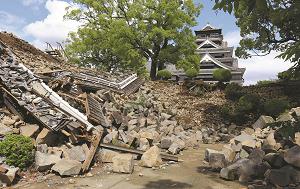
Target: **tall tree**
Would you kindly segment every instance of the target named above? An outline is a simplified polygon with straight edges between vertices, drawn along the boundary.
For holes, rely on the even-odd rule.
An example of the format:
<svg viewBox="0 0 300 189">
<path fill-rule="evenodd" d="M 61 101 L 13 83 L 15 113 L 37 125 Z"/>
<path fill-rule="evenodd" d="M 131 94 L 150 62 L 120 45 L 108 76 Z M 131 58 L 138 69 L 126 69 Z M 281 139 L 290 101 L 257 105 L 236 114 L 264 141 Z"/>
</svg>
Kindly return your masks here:
<svg viewBox="0 0 300 189">
<path fill-rule="evenodd" d="M 114 67 L 121 67 L 137 69 L 142 68 L 147 61 L 151 62 L 151 68 L 150 77 L 155 80 L 157 71 L 163 69 L 165 63 L 172 63 L 185 70 L 192 68 L 198 69 L 199 56 L 195 54 L 196 47 L 194 41 L 195 40 L 190 27 L 197 25 L 196 18 L 199 15 L 201 6 L 196 6 L 192 0 L 186 0 L 182 1 L 176 0 L 73 0 L 80 8 L 74 9 L 67 14 L 68 18 L 81 21 L 84 25 L 75 33 L 70 34 L 70 43 L 67 47 L 67 51 L 80 62 L 96 64 L 107 69 Z"/>
<path fill-rule="evenodd" d="M 214 9 L 223 10 L 230 13 L 234 12 L 234 14 L 237 19 L 237 24 L 240 28 L 243 39 L 240 42 L 240 47 L 237 48 L 236 55 L 243 58 L 247 58 L 253 56 L 263 56 L 269 54 L 272 50 L 279 51 L 280 53 L 279 57 L 289 61 L 295 62 L 294 71 L 299 72 L 300 70 L 300 6 L 300 0 L 215 0 L 215 4 Z"/>
</svg>

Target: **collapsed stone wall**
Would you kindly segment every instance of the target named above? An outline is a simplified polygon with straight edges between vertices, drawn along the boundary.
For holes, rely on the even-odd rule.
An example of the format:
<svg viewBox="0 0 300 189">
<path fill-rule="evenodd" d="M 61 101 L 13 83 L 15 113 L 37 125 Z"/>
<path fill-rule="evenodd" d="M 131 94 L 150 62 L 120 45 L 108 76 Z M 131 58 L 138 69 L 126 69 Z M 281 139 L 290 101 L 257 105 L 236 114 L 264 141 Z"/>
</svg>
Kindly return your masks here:
<svg viewBox="0 0 300 189">
<path fill-rule="evenodd" d="M 206 150 L 206 160 L 212 169 L 220 171 L 220 177 L 227 180 L 238 180 L 243 183 L 251 183 L 247 188 L 267 188 L 280 187 L 295 188 L 299 186 L 300 182 L 300 166 L 299 162 L 300 152 L 300 135 L 299 131 L 300 121 L 300 107 L 292 109 L 288 112 L 282 114 L 274 120 L 271 116 L 262 116 L 253 124 L 252 128 L 246 128 L 242 133 L 242 134 L 231 139 L 229 144 L 224 145 L 222 151 L 217 151 L 209 149 Z"/>
</svg>

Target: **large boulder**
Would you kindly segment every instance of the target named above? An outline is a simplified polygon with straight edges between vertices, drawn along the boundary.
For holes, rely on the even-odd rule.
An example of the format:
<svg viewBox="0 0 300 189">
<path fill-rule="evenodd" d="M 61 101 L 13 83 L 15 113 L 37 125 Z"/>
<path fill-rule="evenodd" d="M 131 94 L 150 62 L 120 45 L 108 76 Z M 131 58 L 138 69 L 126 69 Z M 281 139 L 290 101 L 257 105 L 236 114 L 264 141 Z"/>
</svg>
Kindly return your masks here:
<svg viewBox="0 0 300 189">
<path fill-rule="evenodd" d="M 65 176 L 71 176 L 78 175 L 80 173 L 82 165 L 79 161 L 67 159 L 62 159 L 54 165 L 51 169 L 56 172 L 60 174 L 58 175 Z"/>
<path fill-rule="evenodd" d="M 150 148 L 150 144 L 148 139 L 146 138 L 140 138 L 139 141 L 139 150 L 145 151 L 149 149 Z"/>
<path fill-rule="evenodd" d="M 31 137 L 35 135 L 38 131 L 39 130 L 39 126 L 35 124 L 31 124 L 29 125 L 21 126 L 20 129 L 20 134 L 27 137 Z"/>
<path fill-rule="evenodd" d="M 112 158 L 113 166 L 113 172 L 120 173 L 132 173 L 134 168 L 134 159 L 133 155 L 129 154 L 119 154 Z"/>
<path fill-rule="evenodd" d="M 120 154 L 120 153 L 117 152 L 112 150 L 102 148 L 101 150 L 100 148 L 97 154 L 97 159 L 99 162 L 108 163 L 112 163 L 113 161 L 112 162 L 113 157 L 114 157 Z"/>
<path fill-rule="evenodd" d="M 291 166 L 287 165 L 279 169 L 271 169 L 265 173 L 265 176 L 268 181 L 275 185 L 283 187 L 288 185 L 293 182 L 293 178 L 296 173 L 296 170 Z"/>
<path fill-rule="evenodd" d="M 5 169 L 5 172 L 0 172 L 0 180 L 1 182 L 7 184 L 5 185 L 10 185 L 14 182 L 19 171 L 19 168 L 17 167 L 10 167 L 6 165 L 2 168 Z"/>
<path fill-rule="evenodd" d="M 300 145 L 300 132 L 296 132 L 294 136 L 295 142 L 299 147 Z"/>
<path fill-rule="evenodd" d="M 227 163 L 228 165 L 228 160 L 227 162 L 224 152 L 220 151 L 218 151 L 210 149 L 206 149 L 205 152 L 205 160 L 209 162 L 210 167 L 214 169 L 218 169 L 226 167 Z"/>
<path fill-rule="evenodd" d="M 257 164 L 258 164 L 262 163 L 265 156 L 265 152 L 262 150 L 258 148 L 254 149 L 253 149 L 248 158 L 249 159 L 250 159 L 256 163 Z"/>
<path fill-rule="evenodd" d="M 287 164 L 284 160 L 283 155 L 284 154 L 276 153 L 269 153 L 265 155 L 264 160 L 268 162 L 273 168 L 280 168 Z"/>
<path fill-rule="evenodd" d="M 65 149 L 64 152 L 63 151 L 65 157 L 69 159 L 76 160 L 81 162 L 85 161 L 86 157 L 86 154 L 84 150 L 83 146 L 73 146 L 69 149 Z"/>
<path fill-rule="evenodd" d="M 165 136 L 164 138 L 163 136 L 160 142 L 160 148 L 163 149 L 167 149 L 172 145 L 173 139 L 172 137 Z"/>
<path fill-rule="evenodd" d="M 208 162 L 209 160 L 209 156 L 214 153 L 220 153 L 222 152 L 212 149 L 206 148 L 205 153 L 204 160 Z"/>
<path fill-rule="evenodd" d="M 157 146 L 153 146 L 142 155 L 140 165 L 146 167 L 157 167 L 161 165 L 162 163 L 161 155 L 160 154 L 160 150 Z"/>
<path fill-rule="evenodd" d="M 291 109 L 293 117 L 294 116 L 300 118 L 300 107 L 295 107 L 297 108 L 293 108 Z"/>
<path fill-rule="evenodd" d="M 294 121 L 294 119 L 292 115 L 288 112 L 287 112 L 280 114 L 278 118 L 277 116 L 276 122 L 285 122 Z"/>
<path fill-rule="evenodd" d="M 241 143 L 243 147 L 244 146 L 251 148 L 255 148 L 256 146 L 256 142 L 255 137 L 252 136 L 245 133 L 240 134 L 242 135 L 236 136 L 233 140 L 237 143 Z"/>
<path fill-rule="evenodd" d="M 223 154 L 225 155 L 225 159 L 229 162 L 231 162 L 235 159 L 236 155 L 236 152 L 234 148 L 233 149 L 231 145 L 224 145 L 222 149 Z"/>
<path fill-rule="evenodd" d="M 184 141 L 180 139 L 178 139 L 174 140 L 174 141 L 169 148 L 168 151 L 169 152 L 174 155 L 179 153 L 179 152 L 185 148 L 185 143 Z"/>
<path fill-rule="evenodd" d="M 6 136 L 4 135 L 11 134 L 13 133 L 13 129 L 1 123 L 0 124 L 0 135 L 4 136 L 3 135 Z"/>
<path fill-rule="evenodd" d="M 239 178 L 239 169 L 242 165 L 244 163 L 250 160 L 246 159 L 241 159 L 236 162 L 226 167 L 221 169 L 220 173 L 220 177 L 227 180 L 235 180 Z"/>
<path fill-rule="evenodd" d="M 4 116 L 2 120 L 1 119 L 1 123 L 5 125 L 10 126 L 14 125 L 14 124 L 17 120 L 15 116 L 15 118 L 13 117 L 11 118 L 7 116 Z"/>
<path fill-rule="evenodd" d="M 238 173 L 239 171 L 239 181 L 243 183 L 250 181 L 256 178 L 263 178 L 266 171 L 270 169 L 271 169 L 271 167 L 267 162 L 259 163 L 252 159 L 250 159 L 248 160 L 243 162 L 239 168 Z"/>
<path fill-rule="evenodd" d="M 61 160 L 61 158 L 59 156 L 51 154 L 43 153 L 39 151 L 36 151 L 35 156 L 35 165 L 38 171 L 45 171 L 49 169 L 55 164 Z"/>
<path fill-rule="evenodd" d="M 139 137 L 141 138 L 145 138 L 151 141 L 153 141 L 154 137 L 153 132 L 149 131 L 142 131 L 142 129 L 139 133 Z"/>
<path fill-rule="evenodd" d="M 261 115 L 257 121 L 252 125 L 253 129 L 260 128 L 262 129 L 275 122 L 275 120 L 270 116 Z"/>
<path fill-rule="evenodd" d="M 36 139 L 36 143 L 39 144 L 47 144 L 48 146 L 52 146 L 57 144 L 58 140 L 58 135 L 52 131 L 48 130 L 50 129 L 44 128 L 43 128 L 41 132 L 38 135 Z"/>
<path fill-rule="evenodd" d="M 296 145 L 295 146 L 287 150 L 284 154 L 284 160 L 288 163 L 296 167 L 300 168 L 300 146 Z"/>
<path fill-rule="evenodd" d="M 48 148 L 47 144 L 40 144 L 36 146 L 36 150 L 43 153 L 47 153 L 48 152 Z"/>
<path fill-rule="evenodd" d="M 172 116 L 172 115 L 165 113 L 161 113 L 162 120 L 168 120 L 173 117 Z"/>
<path fill-rule="evenodd" d="M 280 143 L 277 143 L 274 136 L 274 132 L 271 132 L 263 142 L 262 147 L 263 150 L 271 152 L 276 151 L 280 148 L 281 148 L 281 147 Z"/>
</svg>

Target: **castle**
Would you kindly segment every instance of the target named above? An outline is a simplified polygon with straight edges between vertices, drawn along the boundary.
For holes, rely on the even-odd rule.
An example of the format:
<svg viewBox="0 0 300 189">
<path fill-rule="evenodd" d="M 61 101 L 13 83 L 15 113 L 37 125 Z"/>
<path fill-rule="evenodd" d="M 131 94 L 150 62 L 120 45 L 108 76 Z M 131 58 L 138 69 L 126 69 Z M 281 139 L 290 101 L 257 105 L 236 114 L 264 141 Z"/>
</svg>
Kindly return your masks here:
<svg viewBox="0 0 300 189">
<path fill-rule="evenodd" d="M 199 63 L 200 71 L 198 75 L 195 79 L 202 80 L 209 83 L 213 83 L 217 82 L 213 77 L 213 73 L 215 69 L 221 68 L 226 69 L 231 71 L 232 77 L 230 82 L 234 82 L 239 84 L 243 84 L 243 76 L 246 68 L 238 68 L 238 59 L 233 57 L 233 53 L 234 47 L 228 47 L 227 42 L 223 40 L 222 29 L 215 28 L 208 24 L 202 29 L 195 32 L 196 36 L 196 42 L 197 46 L 196 53 L 201 56 L 201 60 Z M 184 71 L 176 69 L 175 65 L 169 64 L 165 68 L 172 72 L 173 78 L 179 80 L 183 80 L 187 77 Z"/>
</svg>

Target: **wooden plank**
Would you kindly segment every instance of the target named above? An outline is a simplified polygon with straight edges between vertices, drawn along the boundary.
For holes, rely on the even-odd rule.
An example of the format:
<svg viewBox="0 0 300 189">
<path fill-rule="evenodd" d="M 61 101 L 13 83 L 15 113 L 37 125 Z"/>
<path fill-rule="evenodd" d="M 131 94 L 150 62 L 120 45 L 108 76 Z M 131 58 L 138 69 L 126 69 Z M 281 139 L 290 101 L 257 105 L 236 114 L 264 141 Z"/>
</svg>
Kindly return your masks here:
<svg viewBox="0 0 300 189">
<path fill-rule="evenodd" d="M 60 95 L 61 96 L 65 96 L 63 97 L 69 98 L 77 102 L 83 104 L 81 105 L 85 105 L 85 101 L 76 97 L 72 96 L 72 95 L 60 92 L 58 92 L 56 93 Z"/>
<path fill-rule="evenodd" d="M 91 147 L 90 145 L 89 153 L 87 157 L 82 166 L 82 172 L 86 172 L 89 168 L 92 161 L 94 157 L 98 147 L 103 134 L 103 129 L 99 127 L 98 126 L 97 130 L 94 130 L 93 138 L 91 142 Z"/>
<path fill-rule="evenodd" d="M 101 142 L 100 147 L 116 150 L 124 152 L 131 153 L 135 154 L 142 155 L 145 151 L 133 149 L 117 146 L 116 146 L 112 144 L 106 144 L 102 143 Z M 182 160 L 179 160 L 177 156 L 171 155 L 169 154 L 161 153 L 161 158 L 168 161 L 175 161 L 177 162 Z"/>
</svg>

